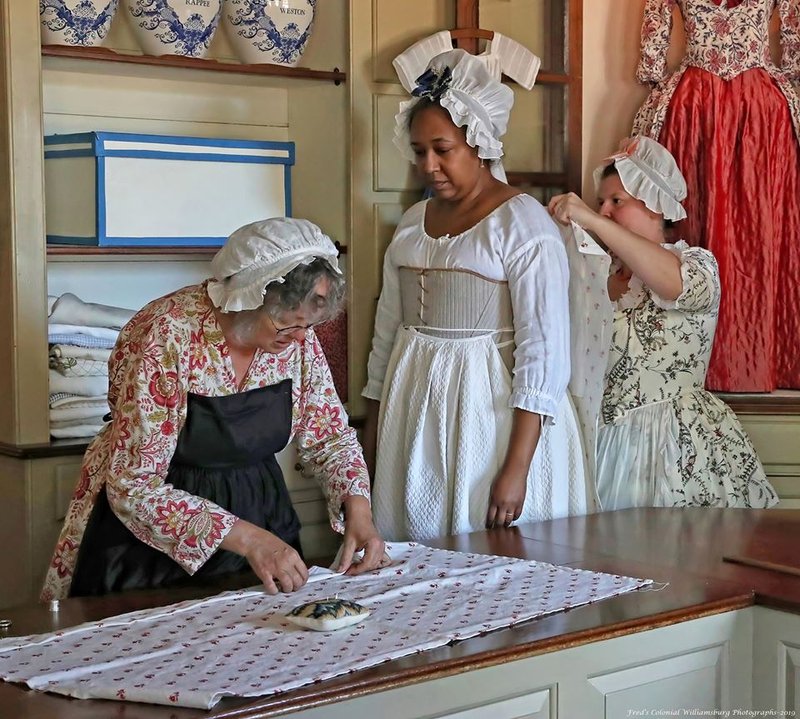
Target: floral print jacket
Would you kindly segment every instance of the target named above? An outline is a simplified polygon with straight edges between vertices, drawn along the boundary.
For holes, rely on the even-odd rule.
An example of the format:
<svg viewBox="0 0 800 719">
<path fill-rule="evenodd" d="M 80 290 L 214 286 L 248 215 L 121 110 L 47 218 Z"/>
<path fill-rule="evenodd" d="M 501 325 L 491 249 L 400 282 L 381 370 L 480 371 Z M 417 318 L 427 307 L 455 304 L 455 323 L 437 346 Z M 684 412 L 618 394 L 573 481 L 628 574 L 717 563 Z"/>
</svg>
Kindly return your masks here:
<svg viewBox="0 0 800 719">
<path fill-rule="evenodd" d="M 711 354 L 721 295 L 721 288 L 717 262 L 711 252 L 702 248 L 690 247 L 684 241 L 661 245 L 681 259 L 682 294 L 673 301 L 663 300 L 643 285 L 641 279 L 634 275 L 631 279 L 629 289 L 616 303 L 605 390 L 601 412 L 601 425 L 623 422 L 630 411 L 643 406 L 674 400 L 703 389 L 707 369 Z"/>
<path fill-rule="evenodd" d="M 730 80 L 749 70 L 760 69 L 769 75 L 786 99 L 798 139 L 800 139 L 800 96 L 791 84 L 800 82 L 800 2 L 796 0 L 646 0 L 642 26 L 641 57 L 637 70 L 637 79 L 643 83 L 655 83 L 653 90 L 636 115 L 632 132 L 658 138 L 666 120 L 669 104 L 687 67 L 699 68 L 726 80 Z M 679 68 L 673 73 L 668 72 L 667 60 L 675 7 L 680 9 L 686 36 L 686 53 Z M 772 64 L 769 31 L 770 20 L 776 9 L 780 23 L 781 58 L 779 67 Z"/>
<path fill-rule="evenodd" d="M 349 494 L 369 497 L 369 482 L 362 451 L 334 387 L 326 360 L 313 330 L 308 330 L 303 344 L 294 343 L 279 355 L 258 351 L 241 385 L 237 385 L 227 348 L 204 284 L 187 287 L 147 305 L 123 328 L 109 363 L 110 387 L 108 396 L 112 419 L 87 448 L 80 475 L 42 590 L 42 600 L 67 597 L 84 531 L 99 492 L 105 487 L 112 510 L 138 539 L 167 554 L 191 575 L 215 552 L 237 518 L 214 503 L 175 488 L 164 481 L 185 419 L 188 393 L 221 397 L 292 379 L 293 399 L 291 436 L 304 471 L 318 478 L 326 495 L 331 524 L 336 531 L 343 532 L 342 503 Z"/>
<path fill-rule="evenodd" d="M 647 0 L 642 25 L 641 58 L 637 71 L 637 78 L 642 82 L 658 82 L 666 78 L 668 72 L 666 67 L 674 9 L 676 5 L 681 9 L 687 40 L 687 53 L 683 63 L 705 69 L 725 79 L 729 79 L 753 67 L 773 68 L 769 43 L 769 23 L 773 12 L 777 9 L 780 23 L 781 69 L 790 80 L 800 80 L 800 4 L 795 0 Z"/>
</svg>

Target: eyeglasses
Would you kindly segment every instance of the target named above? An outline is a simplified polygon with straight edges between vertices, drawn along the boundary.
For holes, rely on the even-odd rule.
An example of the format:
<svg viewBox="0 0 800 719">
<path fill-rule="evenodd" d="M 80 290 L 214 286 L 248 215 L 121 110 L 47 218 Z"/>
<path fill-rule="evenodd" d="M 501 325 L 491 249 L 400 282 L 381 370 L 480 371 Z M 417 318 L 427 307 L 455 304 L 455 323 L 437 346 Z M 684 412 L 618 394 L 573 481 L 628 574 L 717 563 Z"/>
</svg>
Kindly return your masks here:
<svg viewBox="0 0 800 719">
<path fill-rule="evenodd" d="M 311 323 L 307 325 L 298 325 L 286 327 L 278 327 L 270 315 L 267 315 L 272 323 L 277 335 L 282 336 L 289 336 L 301 330 L 305 332 L 305 331 L 314 327 L 317 323 Z"/>
</svg>

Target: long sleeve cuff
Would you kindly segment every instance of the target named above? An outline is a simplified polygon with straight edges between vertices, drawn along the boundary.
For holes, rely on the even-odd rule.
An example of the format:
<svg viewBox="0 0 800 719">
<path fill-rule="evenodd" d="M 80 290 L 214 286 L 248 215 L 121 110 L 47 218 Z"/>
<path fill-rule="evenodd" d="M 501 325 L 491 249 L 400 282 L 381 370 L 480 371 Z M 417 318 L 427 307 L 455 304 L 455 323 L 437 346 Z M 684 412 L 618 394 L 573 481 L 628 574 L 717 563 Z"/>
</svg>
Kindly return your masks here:
<svg viewBox="0 0 800 719">
<path fill-rule="evenodd" d="M 369 380 L 361 394 L 363 398 L 379 401 L 382 399 L 383 383 L 376 380 Z"/>
<path fill-rule="evenodd" d="M 239 518 L 209 500 L 199 498 L 182 491 L 173 489 L 157 495 L 148 495 L 132 497 L 128 494 L 112 491 L 108 484 L 109 503 L 112 510 L 137 539 L 157 550 L 162 551 L 192 576 L 219 548 L 223 540 Z"/>
<path fill-rule="evenodd" d="M 173 559 L 178 563 L 191 575 L 197 572 L 211 557 L 220 547 L 222 542 L 238 520 L 236 516 L 228 512 L 205 512 L 201 511 L 191 519 L 187 525 L 191 536 L 176 547 L 174 551 L 168 552 Z"/>
<path fill-rule="evenodd" d="M 345 500 L 350 496 L 362 496 L 371 501 L 369 478 L 365 467 L 353 467 L 353 476 L 349 484 L 341 481 L 337 481 L 329 485 L 327 493 L 327 505 L 330 523 L 335 532 L 343 535 L 345 526 L 343 508 Z"/>
</svg>

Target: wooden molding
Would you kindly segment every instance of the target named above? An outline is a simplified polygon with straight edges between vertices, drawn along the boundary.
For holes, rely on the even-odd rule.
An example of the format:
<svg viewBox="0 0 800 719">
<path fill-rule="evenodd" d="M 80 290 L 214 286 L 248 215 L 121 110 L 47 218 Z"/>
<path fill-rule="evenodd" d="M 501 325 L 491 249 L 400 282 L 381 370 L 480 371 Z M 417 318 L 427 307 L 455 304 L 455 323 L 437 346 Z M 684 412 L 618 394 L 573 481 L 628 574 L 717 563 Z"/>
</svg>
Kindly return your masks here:
<svg viewBox="0 0 800 719">
<path fill-rule="evenodd" d="M 571 79 L 569 75 L 561 72 L 544 71 L 537 73 L 536 80 L 536 85 L 570 85 Z"/>
<path fill-rule="evenodd" d="M 555 188 L 566 188 L 568 180 L 567 174 L 562 172 L 522 172 L 508 171 L 507 176 L 508 184 L 514 186 L 525 186 Z"/>
<path fill-rule="evenodd" d="M 0 266 L 2 270 L 0 293 L 0 374 L 0 440 L 13 444 L 45 441 L 49 435 L 47 415 L 41 410 L 48 405 L 46 325 L 47 319 L 44 235 L 45 219 L 42 191 L 44 183 L 44 160 L 42 150 L 43 122 L 41 90 L 41 59 L 39 48 L 41 25 L 37 4 L 29 2 L 0 2 L 0 165 Z"/>
<path fill-rule="evenodd" d="M 184 255 L 188 254 L 205 255 L 213 255 L 221 248 L 215 247 L 199 246 L 195 247 L 183 246 L 167 247 L 163 246 L 157 247 L 106 247 L 75 245 L 47 245 L 47 256 L 85 256 L 108 255 Z"/>
<path fill-rule="evenodd" d="M 565 152 L 566 170 L 568 178 L 566 190 L 581 193 L 582 181 L 582 105 L 583 89 L 582 66 L 583 46 L 583 0 L 567 0 L 566 11 L 567 15 L 565 19 L 567 36 L 566 59 L 566 71 L 569 78 L 567 93 L 566 144 Z"/>
<path fill-rule="evenodd" d="M 756 394 L 713 393 L 720 399 L 728 405 L 738 415 L 800 415 L 800 391 L 792 394 L 766 393 Z"/>
<path fill-rule="evenodd" d="M 456 5 L 456 24 L 457 28 L 479 29 L 479 0 L 457 0 Z M 479 37 L 468 37 L 456 40 L 456 46 L 475 55 L 478 51 Z"/>
<path fill-rule="evenodd" d="M 25 460 L 64 456 L 83 455 L 89 443 L 89 439 L 78 439 L 74 440 L 55 440 L 51 442 L 38 444 L 16 445 L 0 442 L 0 455 Z"/>
<path fill-rule="evenodd" d="M 155 66 L 174 67 L 199 70 L 255 75 L 331 81 L 337 85 L 346 81 L 346 74 L 337 68 L 330 71 L 316 70 L 300 67 L 291 67 L 269 64 L 246 64 L 231 62 L 222 62 L 217 60 L 185 57 L 172 55 L 154 56 L 120 53 L 103 47 L 85 47 L 50 45 L 43 45 L 41 49 L 43 56 L 75 58 L 98 61 L 106 61 Z"/>
</svg>

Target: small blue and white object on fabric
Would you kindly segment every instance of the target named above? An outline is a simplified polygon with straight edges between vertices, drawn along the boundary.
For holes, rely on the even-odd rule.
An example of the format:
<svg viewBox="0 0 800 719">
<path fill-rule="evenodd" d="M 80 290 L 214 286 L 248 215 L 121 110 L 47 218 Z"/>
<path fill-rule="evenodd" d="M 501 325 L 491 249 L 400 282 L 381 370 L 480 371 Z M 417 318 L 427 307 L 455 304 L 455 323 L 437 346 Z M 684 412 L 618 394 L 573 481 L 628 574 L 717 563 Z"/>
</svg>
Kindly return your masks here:
<svg viewBox="0 0 800 719">
<path fill-rule="evenodd" d="M 291 215 L 291 167 L 294 163 L 294 143 L 101 132 L 45 136 L 46 235 L 48 243 L 110 247 L 135 247 L 222 246 L 233 228 L 268 217 Z"/>
<path fill-rule="evenodd" d="M 296 67 L 305 49 L 313 29 L 316 0 L 225 0 L 222 24 L 237 56 L 243 63 L 256 64 L 265 63 Z"/>
<path fill-rule="evenodd" d="M 304 628 L 323 632 L 339 630 L 359 623 L 369 616 L 370 610 L 353 601 L 336 597 L 331 597 L 305 603 L 291 610 L 286 616 L 289 621 Z"/>
<path fill-rule="evenodd" d="M 149 55 L 176 55 L 200 58 L 204 57 L 220 21 L 222 0 L 125 0 L 129 14 L 130 24 L 143 51 Z"/>
<path fill-rule="evenodd" d="M 39 8 L 41 23 L 41 44 L 80 46 L 97 46 L 102 44 L 107 36 L 118 5 L 118 0 L 39 0 Z"/>
</svg>

